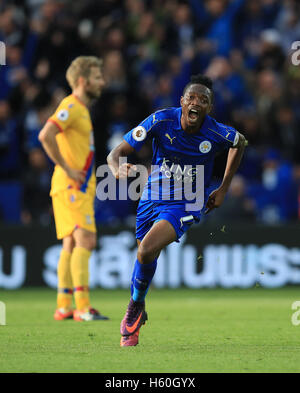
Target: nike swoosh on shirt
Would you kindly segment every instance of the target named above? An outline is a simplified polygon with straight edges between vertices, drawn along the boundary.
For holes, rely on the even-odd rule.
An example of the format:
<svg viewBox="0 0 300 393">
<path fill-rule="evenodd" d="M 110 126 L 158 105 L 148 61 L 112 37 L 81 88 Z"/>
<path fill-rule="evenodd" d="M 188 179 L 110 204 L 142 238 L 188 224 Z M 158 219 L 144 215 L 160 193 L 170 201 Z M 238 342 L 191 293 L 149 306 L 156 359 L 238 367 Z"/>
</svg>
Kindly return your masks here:
<svg viewBox="0 0 300 393">
<path fill-rule="evenodd" d="M 126 324 L 126 330 L 130 333 L 134 333 L 134 332 L 136 329 L 142 316 L 143 312 L 143 310 L 140 314 L 140 315 L 136 322 L 130 327 Z"/>
</svg>

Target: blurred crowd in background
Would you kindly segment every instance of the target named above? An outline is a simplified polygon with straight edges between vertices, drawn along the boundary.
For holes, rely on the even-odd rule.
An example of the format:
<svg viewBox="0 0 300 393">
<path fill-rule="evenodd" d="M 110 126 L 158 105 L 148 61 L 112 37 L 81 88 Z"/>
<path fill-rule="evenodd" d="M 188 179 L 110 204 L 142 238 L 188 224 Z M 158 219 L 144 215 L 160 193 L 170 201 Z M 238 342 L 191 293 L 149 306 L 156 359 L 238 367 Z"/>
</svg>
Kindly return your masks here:
<svg viewBox="0 0 300 393">
<path fill-rule="evenodd" d="M 214 80 L 214 109 L 211 115 L 221 122 L 233 126 L 247 137 L 249 143 L 242 164 L 222 208 L 213 213 L 208 220 L 227 222 L 238 221 L 276 224 L 299 219 L 300 153 L 300 67 L 292 64 L 292 43 L 300 40 L 300 3 L 295 0 L 186 0 L 123 0 L 0 0 L 0 40 L 6 44 L 6 66 L 0 66 L 0 221 L 21 223 L 25 225 L 36 223 L 47 225 L 52 222 L 51 203 L 49 196 L 50 183 L 53 167 L 45 155 L 38 140 L 38 133 L 63 98 L 70 93 L 65 77 L 65 70 L 77 55 L 95 55 L 103 58 L 106 87 L 101 98 L 93 106 L 91 111 L 95 134 L 97 166 L 105 163 L 108 152 L 122 140 L 122 136 L 151 113 L 164 107 L 179 106 L 182 91 L 193 73 L 204 73 Z M 107 225 L 130 219 L 135 213 L 136 204 L 130 201 L 102 202 L 96 200 L 96 214 L 98 223 Z M 216 159 L 213 188 L 221 180 L 227 155 L 222 155 Z M 134 159 L 140 163 L 151 165 L 151 145 L 145 145 Z"/>
</svg>

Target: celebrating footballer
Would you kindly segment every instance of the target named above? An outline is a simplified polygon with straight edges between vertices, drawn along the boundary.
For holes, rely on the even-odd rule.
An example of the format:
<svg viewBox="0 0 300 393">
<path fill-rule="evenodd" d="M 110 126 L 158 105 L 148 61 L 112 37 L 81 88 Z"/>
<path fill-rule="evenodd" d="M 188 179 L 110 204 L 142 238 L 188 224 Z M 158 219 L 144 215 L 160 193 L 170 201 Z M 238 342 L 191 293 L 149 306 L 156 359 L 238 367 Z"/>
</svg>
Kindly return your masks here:
<svg viewBox="0 0 300 393">
<path fill-rule="evenodd" d="M 180 107 L 161 110 L 151 115 L 123 137 L 124 141 L 109 153 L 107 160 L 113 174 L 117 179 L 127 177 L 130 170 L 134 169 L 133 165 L 129 163 L 118 164 L 121 157 L 126 157 L 139 150 L 148 139 L 153 139 L 153 169 L 146 184 L 137 210 L 136 225 L 136 234 L 138 249 L 131 282 L 131 298 L 125 315 L 121 323 L 121 347 L 138 345 L 140 328 L 147 321 L 147 314 L 145 310 L 145 297 L 147 293 L 157 266 L 157 260 L 162 250 L 171 243 L 179 240 L 182 236 L 194 223 L 199 221 L 203 208 L 188 210 L 186 197 L 176 198 L 179 192 L 175 188 L 175 181 L 169 181 L 171 189 L 167 191 L 162 185 L 166 180 L 170 180 L 168 175 L 172 170 L 166 171 L 166 165 L 171 168 L 174 164 L 181 168 L 183 174 L 185 166 L 193 166 L 202 165 L 204 169 L 204 207 L 206 214 L 221 205 L 229 188 L 232 179 L 239 166 L 246 143 L 244 136 L 231 127 L 220 123 L 209 116 L 213 102 L 212 82 L 207 76 L 195 75 L 184 89 L 180 103 Z M 221 185 L 208 196 L 208 189 L 212 174 L 215 154 L 225 149 L 229 150 L 225 172 Z M 191 176 L 191 182 L 196 183 L 197 176 Z M 181 181 L 182 188 L 187 183 Z M 197 184 L 192 185 L 197 191 Z"/>
</svg>

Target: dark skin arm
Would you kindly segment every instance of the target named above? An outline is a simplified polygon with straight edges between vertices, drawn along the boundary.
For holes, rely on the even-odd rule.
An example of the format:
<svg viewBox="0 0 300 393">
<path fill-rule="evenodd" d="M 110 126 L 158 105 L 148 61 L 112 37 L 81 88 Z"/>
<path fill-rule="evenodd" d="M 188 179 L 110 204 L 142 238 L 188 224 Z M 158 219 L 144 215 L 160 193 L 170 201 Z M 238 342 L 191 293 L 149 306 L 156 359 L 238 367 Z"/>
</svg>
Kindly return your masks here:
<svg viewBox="0 0 300 393">
<path fill-rule="evenodd" d="M 239 140 L 238 145 L 229 149 L 225 171 L 224 175 L 223 180 L 219 188 L 213 191 L 210 195 L 207 202 L 205 214 L 208 214 L 212 210 L 216 208 L 220 207 L 223 202 L 230 185 L 233 177 L 237 170 L 239 166 L 244 153 L 245 148 L 248 144 L 245 138 L 242 134 L 239 134 Z"/>
<path fill-rule="evenodd" d="M 155 224 L 154 224 L 143 240 L 137 240 L 138 248 L 138 254 L 137 254 L 139 262 L 143 264 L 151 263 L 154 259 L 159 256 L 161 250 L 167 245 L 176 240 L 176 233 L 172 225 L 167 220 L 162 220 Z M 122 157 L 127 157 L 136 150 L 125 141 L 124 141 L 110 152 L 107 158 L 107 162 L 114 176 L 118 179 L 126 178 L 130 170 L 135 170 L 135 166 L 129 163 L 125 163 L 120 166 L 118 161 Z M 145 249 L 149 251 L 145 254 Z M 140 248 L 141 244 L 143 248 Z"/>
<path fill-rule="evenodd" d="M 107 162 L 112 172 L 116 179 L 120 179 L 125 178 L 127 177 L 130 170 L 135 170 L 136 168 L 133 164 L 127 163 L 123 163 L 121 166 L 119 163 L 119 159 L 122 157 L 127 157 L 135 151 L 135 149 L 129 144 L 124 140 L 123 142 L 111 151 L 107 157 Z"/>
</svg>

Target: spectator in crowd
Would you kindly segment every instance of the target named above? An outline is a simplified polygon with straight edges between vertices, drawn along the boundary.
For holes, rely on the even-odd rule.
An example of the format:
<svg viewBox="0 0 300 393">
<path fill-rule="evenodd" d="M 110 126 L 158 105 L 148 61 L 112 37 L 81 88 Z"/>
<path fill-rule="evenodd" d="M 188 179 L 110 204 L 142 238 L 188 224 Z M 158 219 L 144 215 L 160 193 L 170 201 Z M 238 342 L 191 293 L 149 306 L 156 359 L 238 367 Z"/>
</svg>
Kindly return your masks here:
<svg viewBox="0 0 300 393">
<path fill-rule="evenodd" d="M 239 74 L 235 73 L 229 60 L 223 57 L 215 57 L 206 71 L 206 74 L 214 80 L 214 109 L 215 117 L 226 123 L 226 122 L 230 121 L 230 114 L 239 109 L 248 107 L 252 105 L 252 99 L 248 91 L 243 79 Z"/>
<path fill-rule="evenodd" d="M 245 180 L 241 175 L 236 175 L 233 179 L 226 198 L 223 204 L 209 219 L 211 221 L 216 221 L 221 222 L 225 225 L 234 222 L 240 221 L 244 223 L 255 222 L 256 214 L 256 210 L 255 201 L 247 196 L 247 185 Z"/>
<path fill-rule="evenodd" d="M 261 183 L 252 186 L 249 194 L 255 199 L 258 212 L 258 219 L 263 222 L 272 224 L 292 220 L 297 218 L 297 211 L 298 207 L 297 196 L 298 191 L 294 176 L 292 164 L 282 159 L 279 151 L 275 149 L 268 149 L 264 156 L 262 166 L 262 176 Z"/>
<path fill-rule="evenodd" d="M 19 124 L 17 118 L 12 117 L 11 108 L 8 101 L 2 100 L 0 103 L 0 177 L 3 179 L 9 179 L 14 177 L 18 177 L 18 171 L 20 170 L 21 162 L 20 148 L 21 146 L 21 132 Z"/>
<path fill-rule="evenodd" d="M 36 223 L 43 225 L 49 225 L 51 221 L 51 202 L 49 194 L 49 185 L 51 181 L 52 173 L 51 166 L 42 149 L 37 147 L 30 150 L 28 157 L 28 167 L 24 175 L 24 200 L 22 212 L 22 222 L 26 225 Z"/>
</svg>

